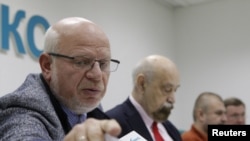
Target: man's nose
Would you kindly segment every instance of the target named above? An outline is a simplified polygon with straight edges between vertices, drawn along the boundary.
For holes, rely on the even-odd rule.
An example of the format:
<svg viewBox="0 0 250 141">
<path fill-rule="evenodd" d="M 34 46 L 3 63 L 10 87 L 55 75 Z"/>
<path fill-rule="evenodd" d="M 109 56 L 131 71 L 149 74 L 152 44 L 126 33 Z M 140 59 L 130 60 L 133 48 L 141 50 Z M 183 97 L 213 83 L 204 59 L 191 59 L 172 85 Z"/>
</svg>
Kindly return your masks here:
<svg viewBox="0 0 250 141">
<path fill-rule="evenodd" d="M 167 101 L 173 104 L 175 103 L 175 96 L 173 91 L 167 98 Z"/>
<path fill-rule="evenodd" d="M 97 80 L 100 80 L 102 75 L 102 71 L 100 67 L 100 65 L 98 61 L 95 61 L 91 67 L 87 72 L 87 77 L 90 78 Z"/>
</svg>

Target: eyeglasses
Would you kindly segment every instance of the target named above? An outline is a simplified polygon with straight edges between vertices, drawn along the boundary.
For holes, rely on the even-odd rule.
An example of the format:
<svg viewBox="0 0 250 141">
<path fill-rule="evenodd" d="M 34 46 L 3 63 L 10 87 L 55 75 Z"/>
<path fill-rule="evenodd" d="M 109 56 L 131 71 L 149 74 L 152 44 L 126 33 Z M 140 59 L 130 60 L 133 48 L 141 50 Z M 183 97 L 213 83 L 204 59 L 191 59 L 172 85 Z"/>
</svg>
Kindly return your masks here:
<svg viewBox="0 0 250 141">
<path fill-rule="evenodd" d="M 52 56 L 65 58 L 68 59 L 72 60 L 73 64 L 73 66 L 77 69 L 83 69 L 88 70 L 92 68 L 95 62 L 98 62 L 99 64 L 100 69 L 104 72 L 113 72 L 117 70 L 118 66 L 120 63 L 120 61 L 115 59 L 105 60 L 101 60 L 91 59 L 84 56 L 77 56 L 73 57 L 61 54 L 54 53 L 52 52 L 47 53 Z"/>
</svg>

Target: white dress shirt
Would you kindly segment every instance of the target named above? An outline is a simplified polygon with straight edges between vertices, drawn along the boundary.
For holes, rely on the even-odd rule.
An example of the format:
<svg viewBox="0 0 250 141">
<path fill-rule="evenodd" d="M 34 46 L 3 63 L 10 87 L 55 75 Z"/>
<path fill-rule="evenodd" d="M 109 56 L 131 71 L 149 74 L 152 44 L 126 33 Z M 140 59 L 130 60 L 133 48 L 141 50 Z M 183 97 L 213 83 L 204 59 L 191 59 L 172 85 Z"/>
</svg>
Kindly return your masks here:
<svg viewBox="0 0 250 141">
<path fill-rule="evenodd" d="M 131 96 L 130 94 L 129 99 L 136 109 L 139 113 L 147 128 L 149 132 L 150 133 L 152 138 L 154 139 L 154 137 L 151 127 L 153 123 L 153 119 L 148 116 L 147 114 L 138 102 L 134 99 L 132 95 Z M 164 140 L 165 141 L 173 141 L 173 140 L 169 135 L 167 131 L 163 125 L 164 124 L 158 123 L 157 126 L 160 133 Z M 142 134 L 141 136 L 143 136 Z"/>
</svg>

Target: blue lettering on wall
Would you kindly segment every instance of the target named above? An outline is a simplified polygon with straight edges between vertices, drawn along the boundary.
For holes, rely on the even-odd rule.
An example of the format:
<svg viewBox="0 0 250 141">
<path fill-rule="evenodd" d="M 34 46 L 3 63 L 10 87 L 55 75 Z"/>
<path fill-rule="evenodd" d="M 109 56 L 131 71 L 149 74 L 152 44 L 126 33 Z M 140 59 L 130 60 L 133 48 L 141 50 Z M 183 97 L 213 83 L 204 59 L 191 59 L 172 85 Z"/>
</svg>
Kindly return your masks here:
<svg viewBox="0 0 250 141">
<path fill-rule="evenodd" d="M 3 5 L 1 6 L 2 12 L 2 20 L 1 18 L 2 25 L 1 30 L 2 28 L 2 36 L 1 34 L 2 40 L 2 49 L 7 50 L 9 50 L 9 37 L 11 32 L 14 36 L 17 47 L 18 52 L 22 54 L 25 54 L 25 52 L 21 38 L 17 30 L 18 27 L 21 19 L 24 18 L 25 18 L 25 12 L 23 11 L 19 11 L 17 12 L 13 23 L 11 24 L 9 24 L 9 8 L 7 6 Z"/>
<path fill-rule="evenodd" d="M 50 25 L 49 24 L 43 17 L 39 16 L 33 16 L 29 21 L 28 23 L 27 36 L 29 46 L 32 53 L 35 57 L 39 57 L 39 55 L 43 52 L 40 50 L 38 50 L 34 41 L 34 33 L 35 27 L 41 25 L 43 26 L 45 30 L 49 28 Z"/>
<path fill-rule="evenodd" d="M 9 16 L 10 18 L 9 11 L 9 7 L 5 5 L 1 5 L 1 27 L 0 27 L 2 32 L 1 33 L 1 40 L 0 38 L 1 44 L 1 49 L 6 50 L 6 51 L 9 50 L 9 43 L 10 35 L 12 34 L 14 38 L 17 50 L 18 53 L 22 54 L 26 54 L 25 47 L 24 49 L 23 41 L 19 33 L 18 29 L 19 25 L 24 18 L 25 20 L 25 11 L 21 10 L 17 11 L 14 17 L 14 19 L 12 23 L 9 22 Z M 50 26 L 47 20 L 43 17 L 36 15 L 34 16 L 33 16 L 28 20 L 27 29 L 26 33 L 27 37 L 28 46 L 31 52 L 34 57 L 38 58 L 42 51 L 38 49 L 35 43 L 34 38 L 35 37 L 34 32 L 36 27 L 43 27 L 44 31 L 46 31 L 49 27 Z"/>
</svg>

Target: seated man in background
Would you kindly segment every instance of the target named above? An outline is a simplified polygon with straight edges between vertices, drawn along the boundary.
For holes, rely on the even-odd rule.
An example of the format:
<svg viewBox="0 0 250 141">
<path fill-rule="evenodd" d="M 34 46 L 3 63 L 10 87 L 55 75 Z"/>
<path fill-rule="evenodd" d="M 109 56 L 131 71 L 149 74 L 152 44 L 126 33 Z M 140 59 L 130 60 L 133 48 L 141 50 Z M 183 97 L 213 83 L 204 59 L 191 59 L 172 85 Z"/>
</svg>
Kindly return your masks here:
<svg viewBox="0 0 250 141">
<path fill-rule="evenodd" d="M 109 41 L 105 33 L 94 23 L 86 19 L 78 17 L 70 17 L 61 20 L 49 28 L 45 34 L 44 51 L 39 58 L 39 62 L 41 70 L 41 74 L 29 74 L 23 84 L 15 91 L 0 98 L 0 141 L 65 141 L 103 141 L 105 133 L 116 136 L 122 131 L 119 125 L 115 120 L 110 120 L 107 115 L 97 108 L 101 100 L 105 94 L 110 73 L 116 70 L 119 63 L 118 60 L 111 59 L 111 53 Z"/>
<path fill-rule="evenodd" d="M 179 132 L 176 128 L 168 119 L 169 116 L 174 104 L 175 100 L 175 93 L 177 89 L 180 85 L 179 78 L 179 74 L 177 69 L 174 63 L 166 57 L 158 55 L 151 55 L 141 60 L 137 65 L 133 71 L 132 77 L 133 79 L 133 89 L 131 95 L 121 104 L 107 111 L 106 114 L 112 118 L 116 119 L 121 126 L 122 130 L 121 137 L 127 134 L 132 131 L 136 132 L 149 141 L 181 141 L 181 137 Z"/>
<path fill-rule="evenodd" d="M 202 92 L 197 98 L 194 105 L 193 112 L 193 118 L 194 122 L 191 127 L 190 130 L 187 131 L 182 134 L 182 140 L 185 141 L 207 141 L 208 139 L 208 132 L 207 134 L 208 129 L 208 125 L 215 125 L 224 124 L 226 121 L 226 114 L 225 116 L 226 110 L 223 101 L 223 99 L 218 94 L 211 92 Z"/>
<path fill-rule="evenodd" d="M 245 117 L 246 112 L 245 105 L 242 100 L 238 99 L 240 98 L 233 97 L 229 97 L 231 98 L 228 98 L 224 100 L 224 104 L 226 108 L 226 112 L 227 120 L 226 124 L 235 125 L 244 125 L 246 121 L 246 115 Z"/>
</svg>

